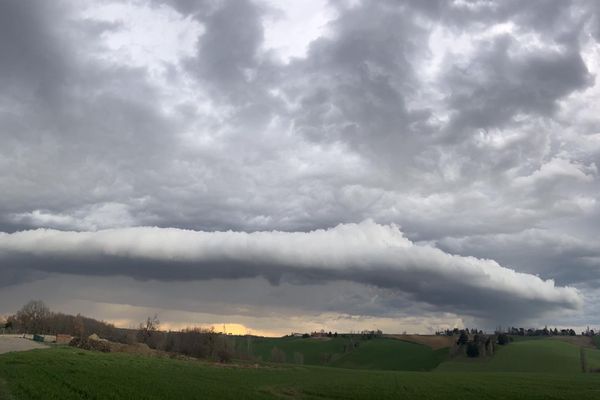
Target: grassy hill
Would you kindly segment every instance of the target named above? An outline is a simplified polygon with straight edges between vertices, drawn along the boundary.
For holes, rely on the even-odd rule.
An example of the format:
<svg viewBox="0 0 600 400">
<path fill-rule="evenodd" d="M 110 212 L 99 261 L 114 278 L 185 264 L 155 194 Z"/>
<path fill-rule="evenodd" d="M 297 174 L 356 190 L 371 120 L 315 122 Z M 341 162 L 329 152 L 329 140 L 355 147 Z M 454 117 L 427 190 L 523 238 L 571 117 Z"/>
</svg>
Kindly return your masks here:
<svg viewBox="0 0 600 400">
<path fill-rule="evenodd" d="M 595 399 L 600 391 L 600 380 L 598 374 L 554 374 L 442 373 L 355 370 L 349 369 L 307 366 L 217 366 L 195 361 L 187 361 L 110 353 L 98 353 L 69 348 L 46 349 L 0 355 L 0 398 L 19 400 L 124 399 L 320 399 L 502 399 L 520 398 L 535 399 Z"/>
<path fill-rule="evenodd" d="M 538 339 L 536 340 L 528 340 L 516 341 L 506 346 L 500 347 L 494 356 L 490 358 L 472 359 L 465 357 L 458 357 L 444 362 L 439 365 L 436 371 L 483 372 L 537 372 L 560 373 L 580 373 L 581 369 L 580 347 L 563 341 L 548 339 Z M 600 368 L 600 350 L 585 348 L 585 352 L 589 368 Z"/>
<path fill-rule="evenodd" d="M 364 342 L 358 349 L 335 360 L 330 365 L 338 367 L 392 370 L 421 371 L 428 371 L 433 369 L 438 366 L 441 362 L 447 359 L 448 353 L 448 349 L 433 350 L 426 346 L 402 341 L 394 339 L 375 339 Z"/>
<path fill-rule="evenodd" d="M 359 345 L 348 351 L 351 346 L 349 338 L 308 338 L 286 337 L 284 338 L 257 338 L 253 343 L 253 353 L 265 361 L 271 360 L 271 351 L 275 347 L 285 352 L 287 363 L 294 363 L 298 357 L 294 354 L 301 354 L 305 365 L 323 365 L 348 368 L 419 371 L 431 370 L 447 358 L 448 349 L 433 350 L 427 346 L 389 338 L 376 338 L 368 340 L 353 340 Z"/>
</svg>

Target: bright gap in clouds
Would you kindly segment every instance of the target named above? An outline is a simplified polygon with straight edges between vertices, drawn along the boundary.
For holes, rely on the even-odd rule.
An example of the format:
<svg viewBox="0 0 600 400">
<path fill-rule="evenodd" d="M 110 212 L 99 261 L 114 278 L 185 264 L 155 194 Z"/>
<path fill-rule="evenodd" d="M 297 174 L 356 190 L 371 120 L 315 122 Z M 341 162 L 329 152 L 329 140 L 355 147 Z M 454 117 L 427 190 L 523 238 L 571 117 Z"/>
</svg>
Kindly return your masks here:
<svg viewBox="0 0 600 400">
<path fill-rule="evenodd" d="M 263 45 L 266 50 L 274 50 L 281 61 L 288 62 L 292 58 L 297 57 L 301 58 L 305 56 L 310 43 L 327 33 L 327 24 L 335 18 L 336 13 L 328 4 L 328 0 L 312 0 L 300 1 L 288 0 L 284 1 L 272 0 L 265 0 L 265 3 L 271 10 L 263 20 L 264 34 L 264 41 Z"/>
<path fill-rule="evenodd" d="M 177 65 L 182 58 L 191 57 L 195 54 L 195 47 L 204 30 L 201 24 L 191 17 L 182 15 L 167 5 L 153 6 L 141 1 L 131 2 L 113 2 L 93 4 L 82 13 L 82 17 L 89 23 L 105 23 L 109 29 L 102 33 L 103 43 L 108 51 L 98 52 L 97 56 L 118 64 L 122 64 L 134 67 L 145 67 L 153 74 L 161 73 L 169 65 Z"/>
</svg>

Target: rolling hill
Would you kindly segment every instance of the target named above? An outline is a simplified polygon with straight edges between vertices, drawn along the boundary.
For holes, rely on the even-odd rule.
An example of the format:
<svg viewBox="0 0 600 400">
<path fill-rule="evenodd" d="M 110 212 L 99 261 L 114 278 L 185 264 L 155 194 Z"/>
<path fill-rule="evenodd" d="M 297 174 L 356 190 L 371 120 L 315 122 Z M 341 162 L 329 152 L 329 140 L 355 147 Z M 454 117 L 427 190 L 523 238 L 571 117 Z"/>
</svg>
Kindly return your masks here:
<svg viewBox="0 0 600 400">
<path fill-rule="evenodd" d="M 300 357 L 305 365 L 320 365 L 349 368 L 388 370 L 424 371 L 434 369 L 438 364 L 446 359 L 448 352 L 445 348 L 434 350 L 425 345 L 389 338 L 376 338 L 368 340 L 353 340 L 357 347 L 352 346 L 350 338 L 308 338 L 286 337 L 284 338 L 257 338 L 253 344 L 254 355 L 265 361 L 270 361 L 273 348 L 277 348 L 285 353 L 285 360 L 289 363 L 296 363 Z"/>
<path fill-rule="evenodd" d="M 581 347 L 564 341 L 552 339 L 539 339 L 535 340 L 524 340 L 516 341 L 506 346 L 501 346 L 493 357 L 471 359 L 461 356 L 442 362 L 435 371 L 458 372 L 533 372 L 556 373 L 578 373 L 582 372 L 581 359 Z M 583 348 L 587 359 L 588 369 L 600 368 L 600 349 Z"/>
</svg>

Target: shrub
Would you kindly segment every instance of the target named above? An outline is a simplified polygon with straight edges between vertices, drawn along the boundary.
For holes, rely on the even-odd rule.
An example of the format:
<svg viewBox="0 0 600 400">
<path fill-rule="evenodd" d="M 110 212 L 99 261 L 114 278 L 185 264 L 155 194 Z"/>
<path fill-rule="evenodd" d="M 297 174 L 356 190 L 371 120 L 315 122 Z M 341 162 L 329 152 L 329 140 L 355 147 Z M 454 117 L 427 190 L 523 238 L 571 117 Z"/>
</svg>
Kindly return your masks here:
<svg viewBox="0 0 600 400">
<path fill-rule="evenodd" d="M 479 348 L 477 344 L 478 343 L 470 342 L 467 346 L 466 353 L 468 357 L 475 358 L 479 356 Z"/>
<path fill-rule="evenodd" d="M 227 348 L 222 348 L 217 351 L 217 360 L 221 363 L 228 363 L 232 361 L 233 355 Z"/>
<path fill-rule="evenodd" d="M 499 345 L 505 345 L 509 344 L 510 340 L 509 336 L 503 333 L 499 335 L 497 341 Z"/>
<path fill-rule="evenodd" d="M 69 344 L 70 346 L 86 350 L 105 352 L 110 352 L 111 350 L 109 342 L 101 340 L 92 340 L 84 338 L 73 338 Z"/>
</svg>

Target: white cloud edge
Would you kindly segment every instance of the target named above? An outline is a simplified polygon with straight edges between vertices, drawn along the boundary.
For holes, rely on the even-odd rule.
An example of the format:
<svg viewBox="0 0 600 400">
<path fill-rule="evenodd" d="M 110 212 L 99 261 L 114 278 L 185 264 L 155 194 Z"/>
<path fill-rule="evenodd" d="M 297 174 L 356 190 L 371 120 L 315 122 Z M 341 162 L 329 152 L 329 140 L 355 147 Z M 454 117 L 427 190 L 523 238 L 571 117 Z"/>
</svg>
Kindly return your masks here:
<svg viewBox="0 0 600 400">
<path fill-rule="evenodd" d="M 51 229 L 40 229 L 0 234 L 0 258 L 13 255 L 62 258 L 111 257 L 166 262 L 198 263 L 197 268 L 205 268 L 212 263 L 225 262 L 247 268 L 263 265 L 275 266 L 283 271 L 301 272 L 305 270 L 328 272 L 345 279 L 356 273 L 362 277 L 388 275 L 393 288 L 395 280 L 421 284 L 424 278 L 434 278 L 433 289 L 449 285 L 504 295 L 523 301 L 534 301 L 568 309 L 580 309 L 583 303 L 582 296 L 576 288 L 556 286 L 554 281 L 504 267 L 493 260 L 452 255 L 430 245 L 416 244 L 407 239 L 397 225 L 380 225 L 369 219 L 357 224 L 341 224 L 332 228 L 301 232 L 266 231 L 249 233 L 229 231 L 211 232 L 187 230 L 174 228 L 140 227 L 120 228 L 95 231 L 62 231 Z M 82 263 L 82 274 L 86 273 Z M 407 290 L 403 283 L 401 290 Z"/>
</svg>

